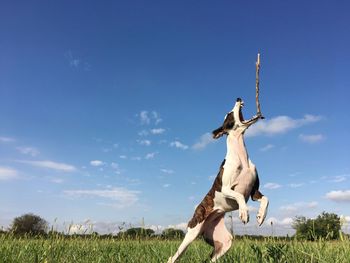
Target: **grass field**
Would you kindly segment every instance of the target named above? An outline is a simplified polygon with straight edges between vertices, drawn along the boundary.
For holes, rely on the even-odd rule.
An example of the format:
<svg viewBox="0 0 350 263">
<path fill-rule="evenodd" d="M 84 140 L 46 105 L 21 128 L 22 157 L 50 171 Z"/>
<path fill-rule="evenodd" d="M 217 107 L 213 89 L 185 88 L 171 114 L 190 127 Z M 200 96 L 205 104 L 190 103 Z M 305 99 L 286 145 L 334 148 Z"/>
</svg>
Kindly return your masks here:
<svg viewBox="0 0 350 263">
<path fill-rule="evenodd" d="M 147 240 L 131 240 L 69 238 L 60 237 L 42 238 L 15 238 L 11 236 L 3 235 L 0 238 L 0 262 L 18 262 L 22 263 L 37 262 L 71 262 L 75 263 L 82 262 L 121 262 L 125 263 L 134 262 L 166 262 L 167 258 L 174 253 L 181 241 L 177 240 L 170 241 L 153 239 Z M 314 242 L 290 241 L 278 241 L 267 237 L 265 240 L 260 241 L 247 239 L 235 240 L 230 250 L 219 262 L 285 262 L 292 263 L 309 262 L 346 263 L 350 262 L 350 240 L 336 241 L 318 241 Z M 212 248 L 200 239 L 192 243 L 179 262 L 209 262 L 209 256 Z"/>
</svg>

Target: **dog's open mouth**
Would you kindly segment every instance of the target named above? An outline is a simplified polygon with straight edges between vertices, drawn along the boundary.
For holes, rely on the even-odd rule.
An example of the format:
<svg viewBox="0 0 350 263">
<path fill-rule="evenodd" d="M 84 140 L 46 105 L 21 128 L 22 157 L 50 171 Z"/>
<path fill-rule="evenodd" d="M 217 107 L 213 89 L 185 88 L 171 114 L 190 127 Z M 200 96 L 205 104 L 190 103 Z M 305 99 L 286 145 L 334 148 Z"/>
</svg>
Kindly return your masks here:
<svg viewBox="0 0 350 263">
<path fill-rule="evenodd" d="M 242 102 L 239 109 L 239 118 L 241 123 L 244 123 L 244 119 L 242 111 L 242 109 L 244 105 L 244 103 Z"/>
</svg>

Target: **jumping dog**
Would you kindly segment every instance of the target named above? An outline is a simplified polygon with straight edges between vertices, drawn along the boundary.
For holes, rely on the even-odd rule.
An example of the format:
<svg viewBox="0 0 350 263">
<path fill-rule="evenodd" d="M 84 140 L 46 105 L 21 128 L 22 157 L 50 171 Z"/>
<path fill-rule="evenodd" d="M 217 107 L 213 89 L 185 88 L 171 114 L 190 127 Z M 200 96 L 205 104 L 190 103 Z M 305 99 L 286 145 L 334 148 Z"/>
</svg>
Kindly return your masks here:
<svg viewBox="0 0 350 263">
<path fill-rule="evenodd" d="M 224 135 L 227 135 L 227 153 L 225 158 L 220 167 L 219 172 L 210 190 L 201 202 L 196 208 L 192 219 L 188 222 L 187 233 L 183 241 L 174 256 L 169 258 L 168 263 L 174 263 L 186 249 L 191 242 L 195 240 L 198 235 L 202 234 L 206 242 L 214 248 L 211 257 L 211 261 L 214 262 L 228 251 L 232 243 L 232 236 L 225 226 L 224 217 L 225 213 L 239 209 L 239 217 L 245 225 L 249 220 L 247 204 L 250 195 L 253 201 L 260 201 L 260 206 L 257 215 L 257 221 L 260 226 L 264 221 L 266 216 L 269 199 L 259 191 L 259 180 L 256 168 L 248 156 L 244 141 L 244 133 L 250 126 L 258 121 L 263 116 L 259 113 L 249 120 L 244 120 L 242 110 L 244 103 L 242 99 L 238 98 L 232 110 L 226 115 L 222 126 L 212 132 L 213 138 L 217 139 Z"/>
</svg>

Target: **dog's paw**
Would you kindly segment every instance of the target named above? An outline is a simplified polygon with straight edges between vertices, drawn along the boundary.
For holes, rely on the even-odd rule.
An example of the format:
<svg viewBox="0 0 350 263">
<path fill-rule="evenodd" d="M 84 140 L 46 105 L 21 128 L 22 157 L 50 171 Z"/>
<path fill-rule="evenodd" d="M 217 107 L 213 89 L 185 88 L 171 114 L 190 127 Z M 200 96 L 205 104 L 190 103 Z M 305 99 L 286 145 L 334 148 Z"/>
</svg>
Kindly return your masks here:
<svg viewBox="0 0 350 263">
<path fill-rule="evenodd" d="M 267 213 L 268 203 L 268 199 L 265 197 L 262 198 L 264 199 L 260 202 L 262 202 L 259 209 L 257 216 L 257 221 L 259 226 L 261 226 L 263 223 L 266 217 Z"/>
<path fill-rule="evenodd" d="M 247 224 L 249 221 L 249 215 L 247 207 L 241 207 L 243 208 L 239 208 L 239 217 L 244 224 Z"/>
<path fill-rule="evenodd" d="M 258 213 L 256 218 L 257 218 L 258 225 L 261 226 L 263 223 L 265 219 L 266 215 L 265 213 L 265 215 L 263 214 Z"/>
</svg>

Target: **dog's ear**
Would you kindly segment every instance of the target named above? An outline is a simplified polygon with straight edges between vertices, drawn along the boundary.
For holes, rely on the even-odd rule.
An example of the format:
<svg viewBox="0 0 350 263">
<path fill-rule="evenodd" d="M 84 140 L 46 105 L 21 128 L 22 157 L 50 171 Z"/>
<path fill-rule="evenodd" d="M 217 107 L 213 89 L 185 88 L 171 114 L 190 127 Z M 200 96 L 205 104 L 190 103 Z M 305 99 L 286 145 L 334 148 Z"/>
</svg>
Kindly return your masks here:
<svg viewBox="0 0 350 263">
<path fill-rule="evenodd" d="M 219 138 L 225 134 L 226 134 L 226 133 L 223 128 L 222 126 L 218 128 L 212 132 L 213 137 L 214 139 L 218 139 Z"/>
</svg>

